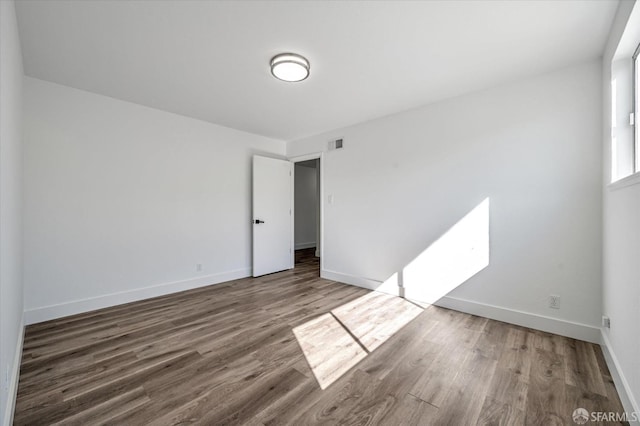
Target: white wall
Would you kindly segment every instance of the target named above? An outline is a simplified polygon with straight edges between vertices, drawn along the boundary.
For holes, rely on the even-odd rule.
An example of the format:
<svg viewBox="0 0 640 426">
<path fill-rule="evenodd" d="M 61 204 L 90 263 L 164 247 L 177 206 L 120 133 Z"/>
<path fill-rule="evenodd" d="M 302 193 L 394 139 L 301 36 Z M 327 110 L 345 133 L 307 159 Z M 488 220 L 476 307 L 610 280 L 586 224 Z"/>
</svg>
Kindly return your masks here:
<svg viewBox="0 0 640 426">
<path fill-rule="evenodd" d="M 31 78 L 25 78 L 25 295 L 27 323 L 251 275 L 251 214 L 250 167 L 252 154 L 283 155 L 286 143 Z"/>
<path fill-rule="evenodd" d="M 344 149 L 326 152 L 324 159 L 324 276 L 375 289 L 403 268 L 486 198 L 490 199 L 490 264 L 452 292 L 439 303 L 492 317 L 591 340 L 598 340 L 601 309 L 601 154 L 601 68 L 599 60 L 428 106 L 287 144 L 289 157 L 326 150 L 327 141 L 344 137 Z M 561 310 L 548 308 L 548 295 L 561 295 Z"/>
<path fill-rule="evenodd" d="M 318 206 L 317 187 L 317 169 L 296 164 L 295 167 L 294 192 L 295 223 L 294 236 L 296 249 L 316 247 L 317 235 L 316 237 L 317 227 Z"/>
<path fill-rule="evenodd" d="M 10 425 L 17 386 L 23 331 L 22 239 L 22 226 L 21 222 L 22 204 L 22 136 L 21 132 L 22 100 L 22 82 L 23 74 L 21 53 L 13 1 L 0 1 L 0 195 L 0 392 L 0 423 Z"/>
<path fill-rule="evenodd" d="M 603 119 L 605 124 L 603 131 L 603 148 L 604 168 L 603 172 L 604 212 L 603 314 L 611 318 L 611 329 L 603 329 L 603 338 L 605 345 L 605 352 L 616 381 L 616 386 L 627 411 L 640 411 L 640 335 L 638 328 L 640 321 L 640 179 L 636 175 L 611 184 L 612 121 L 611 102 L 612 61 L 632 11 L 635 2 L 621 2 L 603 57 Z M 630 96 L 621 96 L 623 91 L 632 92 L 630 79 L 621 78 L 619 73 L 617 79 L 617 89 L 619 93 L 617 101 L 618 116 L 616 132 L 619 138 L 624 133 L 631 134 L 632 126 L 622 127 L 632 109 Z M 640 35 L 640 19 L 636 19 L 635 25 L 632 21 L 630 31 Z M 632 42 L 631 52 L 640 41 L 640 37 L 635 36 Z M 634 18 L 640 18 L 639 11 L 633 10 Z M 620 62 L 624 59 L 618 59 L 616 66 L 617 72 Z M 632 142 L 631 135 L 627 141 Z"/>
</svg>

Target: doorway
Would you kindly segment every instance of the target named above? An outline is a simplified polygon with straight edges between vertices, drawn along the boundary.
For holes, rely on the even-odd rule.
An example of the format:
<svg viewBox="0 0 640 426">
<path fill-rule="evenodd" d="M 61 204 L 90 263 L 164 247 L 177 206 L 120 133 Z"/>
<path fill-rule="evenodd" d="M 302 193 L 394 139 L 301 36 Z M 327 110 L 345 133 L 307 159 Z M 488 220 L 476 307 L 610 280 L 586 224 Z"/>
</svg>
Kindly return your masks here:
<svg viewBox="0 0 640 426">
<path fill-rule="evenodd" d="M 316 276 L 320 276 L 321 232 L 321 205 L 320 182 L 320 157 L 306 160 L 294 162 L 294 248 L 295 252 L 294 261 L 294 268 L 302 272 L 307 272 Z"/>
</svg>

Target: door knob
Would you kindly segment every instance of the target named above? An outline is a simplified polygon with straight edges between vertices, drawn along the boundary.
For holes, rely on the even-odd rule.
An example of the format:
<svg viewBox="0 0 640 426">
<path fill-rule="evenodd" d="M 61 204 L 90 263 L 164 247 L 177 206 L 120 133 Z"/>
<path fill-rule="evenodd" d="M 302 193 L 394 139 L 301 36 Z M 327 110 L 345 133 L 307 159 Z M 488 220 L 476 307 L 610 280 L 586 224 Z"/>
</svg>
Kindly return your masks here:
<svg viewBox="0 0 640 426">
<path fill-rule="evenodd" d="M 264 221 L 257 219 L 252 223 L 257 224 L 265 223 Z"/>
</svg>

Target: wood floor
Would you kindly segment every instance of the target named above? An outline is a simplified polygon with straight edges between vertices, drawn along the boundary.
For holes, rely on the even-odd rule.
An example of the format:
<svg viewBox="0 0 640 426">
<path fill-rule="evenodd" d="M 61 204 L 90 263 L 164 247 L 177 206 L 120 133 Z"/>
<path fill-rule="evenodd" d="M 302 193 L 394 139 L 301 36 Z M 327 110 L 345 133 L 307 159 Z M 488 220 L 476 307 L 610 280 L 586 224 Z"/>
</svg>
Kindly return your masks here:
<svg viewBox="0 0 640 426">
<path fill-rule="evenodd" d="M 26 332 L 15 416 L 16 425 L 52 424 L 177 425 L 191 424 L 306 425 L 316 424 L 453 425 L 572 425 L 571 412 L 580 406 L 590 411 L 623 411 L 599 346 L 432 306 L 423 309 L 407 301 L 318 278 L 318 261 L 303 251 L 295 269 L 255 279 L 241 280 L 29 326 Z"/>
</svg>

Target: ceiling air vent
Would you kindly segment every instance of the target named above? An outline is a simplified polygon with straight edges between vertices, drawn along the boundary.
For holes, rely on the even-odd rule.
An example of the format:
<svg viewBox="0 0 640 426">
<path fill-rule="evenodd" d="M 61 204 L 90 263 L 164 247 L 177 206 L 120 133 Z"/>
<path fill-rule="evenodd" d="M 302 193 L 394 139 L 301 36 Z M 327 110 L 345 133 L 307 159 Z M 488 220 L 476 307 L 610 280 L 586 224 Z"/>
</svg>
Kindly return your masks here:
<svg viewBox="0 0 640 426">
<path fill-rule="evenodd" d="M 343 147 L 343 139 L 339 139 L 331 141 L 328 144 L 328 149 L 331 150 L 342 149 Z"/>
</svg>

